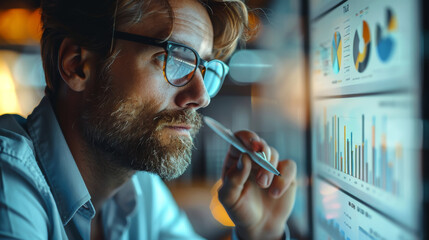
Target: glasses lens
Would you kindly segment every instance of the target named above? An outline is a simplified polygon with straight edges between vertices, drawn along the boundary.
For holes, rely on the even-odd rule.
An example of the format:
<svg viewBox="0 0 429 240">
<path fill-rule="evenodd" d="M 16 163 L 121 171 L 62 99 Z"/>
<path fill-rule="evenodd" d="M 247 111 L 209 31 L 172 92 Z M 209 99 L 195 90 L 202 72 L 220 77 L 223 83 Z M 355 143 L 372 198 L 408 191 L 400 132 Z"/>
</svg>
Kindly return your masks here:
<svg viewBox="0 0 429 240">
<path fill-rule="evenodd" d="M 206 70 L 204 76 L 204 83 L 210 97 L 214 97 L 217 94 L 221 87 L 225 76 L 227 73 L 227 66 L 223 63 L 219 61 L 215 60 L 211 60 L 206 66 Z"/>
<path fill-rule="evenodd" d="M 172 85 L 177 86 L 182 86 L 188 83 L 191 79 L 196 68 L 197 60 L 196 56 L 195 56 L 194 52 L 187 48 L 179 46 L 174 46 L 176 47 L 171 48 L 169 53 L 167 59 L 165 70 L 167 79 Z"/>
</svg>

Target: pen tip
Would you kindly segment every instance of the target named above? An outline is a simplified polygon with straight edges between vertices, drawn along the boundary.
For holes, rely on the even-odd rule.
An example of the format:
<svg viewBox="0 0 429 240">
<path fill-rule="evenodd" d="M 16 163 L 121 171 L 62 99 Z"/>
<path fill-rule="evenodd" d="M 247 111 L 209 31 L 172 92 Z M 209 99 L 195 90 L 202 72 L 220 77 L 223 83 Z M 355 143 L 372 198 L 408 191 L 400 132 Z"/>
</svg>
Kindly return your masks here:
<svg viewBox="0 0 429 240">
<path fill-rule="evenodd" d="M 282 176 L 279 172 L 278 176 L 282 177 Z"/>
</svg>

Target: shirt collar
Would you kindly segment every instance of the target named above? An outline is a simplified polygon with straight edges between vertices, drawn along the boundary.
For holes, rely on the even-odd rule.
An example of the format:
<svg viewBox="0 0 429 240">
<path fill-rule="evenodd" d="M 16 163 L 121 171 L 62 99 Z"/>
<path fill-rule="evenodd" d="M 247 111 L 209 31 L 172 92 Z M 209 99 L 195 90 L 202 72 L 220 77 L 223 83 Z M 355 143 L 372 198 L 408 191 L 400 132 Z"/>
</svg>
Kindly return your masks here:
<svg viewBox="0 0 429 240">
<path fill-rule="evenodd" d="M 123 215 L 126 217 L 132 216 L 134 212 L 137 207 L 137 198 L 141 196 L 142 195 L 141 191 L 141 187 L 136 174 L 129 181 L 124 184 L 121 188 L 115 195 L 113 198 L 117 205 L 121 210 Z"/>
<path fill-rule="evenodd" d="M 137 199 L 142 196 L 141 187 L 137 175 L 134 175 L 131 179 L 124 184 L 115 195 L 104 204 L 102 210 L 102 219 L 104 228 L 104 232 L 105 236 L 108 236 L 108 239 L 122 239 L 122 236 L 129 227 L 132 216 L 137 213 L 136 209 L 138 208 L 138 203 Z"/>
<path fill-rule="evenodd" d="M 33 141 L 34 147 L 42 169 L 49 184 L 52 192 L 64 226 L 72 219 L 74 215 L 84 204 L 90 200 L 90 195 L 67 144 L 57 120 L 51 104 L 48 98 L 44 97 L 41 102 L 34 110 L 31 115 L 29 115 L 27 124 L 29 134 Z"/>
</svg>

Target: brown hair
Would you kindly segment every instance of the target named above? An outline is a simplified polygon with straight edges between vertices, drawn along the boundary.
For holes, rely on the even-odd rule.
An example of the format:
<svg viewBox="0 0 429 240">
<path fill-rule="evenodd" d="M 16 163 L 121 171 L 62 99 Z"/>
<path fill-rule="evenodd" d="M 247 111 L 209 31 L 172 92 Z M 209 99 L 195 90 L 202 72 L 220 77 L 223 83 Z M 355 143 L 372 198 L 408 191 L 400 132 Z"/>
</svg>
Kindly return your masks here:
<svg viewBox="0 0 429 240">
<path fill-rule="evenodd" d="M 118 52 L 116 51 L 110 52 L 114 25 L 119 26 L 129 26 L 138 22 L 145 16 L 149 14 L 148 10 L 151 3 L 156 1 L 147 0 L 42 0 L 41 5 L 43 33 L 41 40 L 41 53 L 47 86 L 45 91 L 48 96 L 55 97 L 59 88 L 61 77 L 58 70 L 58 54 L 59 48 L 64 38 L 69 38 L 82 47 L 98 54 L 102 68 L 101 73 L 106 73 L 110 65 L 114 60 Z M 246 5 L 240 0 L 199 0 L 207 10 L 213 25 L 214 37 L 213 56 L 218 59 L 226 59 L 231 55 L 239 43 L 244 43 L 248 36 L 248 13 Z M 167 0 L 160 1 L 156 4 L 163 4 L 171 20 L 171 30 L 174 19 L 172 10 Z"/>
</svg>

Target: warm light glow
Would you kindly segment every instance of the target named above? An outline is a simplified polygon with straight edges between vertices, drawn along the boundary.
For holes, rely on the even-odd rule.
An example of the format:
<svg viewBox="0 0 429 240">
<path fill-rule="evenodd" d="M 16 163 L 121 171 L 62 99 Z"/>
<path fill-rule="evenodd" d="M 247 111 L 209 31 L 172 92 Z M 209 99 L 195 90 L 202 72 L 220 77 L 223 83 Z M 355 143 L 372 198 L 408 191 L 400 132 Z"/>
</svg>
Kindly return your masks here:
<svg viewBox="0 0 429 240">
<path fill-rule="evenodd" d="M 26 9 L 8 9 L 10 10 L 0 11 L 0 38 L 5 41 L 10 43 L 19 44 L 38 43 L 41 35 L 40 20 L 40 12 L 38 9 L 33 11 Z"/>
<path fill-rule="evenodd" d="M 335 213 L 328 213 L 330 214 L 326 214 L 325 217 L 327 220 L 333 219 L 337 219 L 339 216 L 339 214 Z"/>
<path fill-rule="evenodd" d="M 327 204 L 337 200 L 338 198 L 338 194 L 334 194 L 332 195 L 327 195 L 322 198 L 322 202 L 325 204 Z"/>
<path fill-rule="evenodd" d="M 4 61 L 0 60 L 0 115 L 6 113 L 20 113 L 21 109 L 19 105 L 14 83 L 11 73 L 7 65 Z"/>
<path fill-rule="evenodd" d="M 222 185 L 222 180 L 218 180 L 212 188 L 211 190 L 212 200 L 210 204 L 210 209 L 213 216 L 218 222 L 225 226 L 231 227 L 235 226 L 223 206 L 218 199 L 218 190 Z"/>
<path fill-rule="evenodd" d="M 37 43 L 38 43 L 41 37 L 42 33 L 41 16 L 40 9 L 37 9 L 35 10 L 29 14 L 28 18 L 28 22 L 27 27 L 30 38 L 37 41 Z"/>
<path fill-rule="evenodd" d="M 247 42 L 251 42 L 256 40 L 262 31 L 262 28 L 263 26 L 259 17 L 255 13 L 251 12 L 248 15 L 248 19 L 249 29 L 253 30 L 250 34 L 251 38 L 247 40 L 249 41 Z"/>
<path fill-rule="evenodd" d="M 336 195 L 338 191 L 338 189 L 337 188 L 326 185 L 319 189 L 319 193 L 323 196 Z"/>
</svg>

